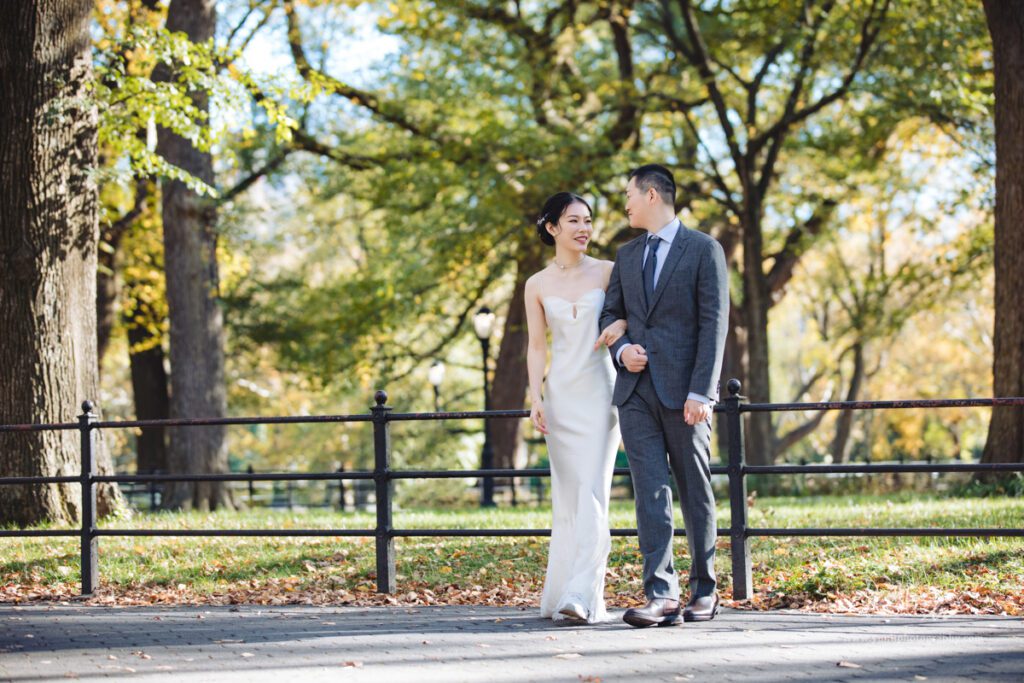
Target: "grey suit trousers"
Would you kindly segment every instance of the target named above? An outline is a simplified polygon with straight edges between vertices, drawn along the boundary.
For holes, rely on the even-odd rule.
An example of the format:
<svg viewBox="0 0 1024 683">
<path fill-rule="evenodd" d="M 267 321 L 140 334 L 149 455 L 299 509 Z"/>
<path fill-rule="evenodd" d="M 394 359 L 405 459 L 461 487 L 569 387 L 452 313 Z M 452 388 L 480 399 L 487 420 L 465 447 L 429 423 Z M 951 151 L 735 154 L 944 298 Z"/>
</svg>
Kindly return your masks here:
<svg viewBox="0 0 1024 683">
<path fill-rule="evenodd" d="M 640 375 L 634 391 L 619 408 L 620 426 L 633 480 L 640 550 L 643 558 L 644 593 L 649 598 L 680 599 L 679 580 L 674 568 L 672 547 L 674 531 L 672 493 L 669 483 L 669 467 L 674 475 L 680 498 L 691 562 L 689 585 L 691 599 L 712 595 L 716 587 L 714 556 L 717 533 L 715 509 L 710 478 L 711 423 L 703 422 L 691 427 L 683 420 L 683 411 L 666 408 L 658 398 L 649 372 L 646 368 Z"/>
</svg>

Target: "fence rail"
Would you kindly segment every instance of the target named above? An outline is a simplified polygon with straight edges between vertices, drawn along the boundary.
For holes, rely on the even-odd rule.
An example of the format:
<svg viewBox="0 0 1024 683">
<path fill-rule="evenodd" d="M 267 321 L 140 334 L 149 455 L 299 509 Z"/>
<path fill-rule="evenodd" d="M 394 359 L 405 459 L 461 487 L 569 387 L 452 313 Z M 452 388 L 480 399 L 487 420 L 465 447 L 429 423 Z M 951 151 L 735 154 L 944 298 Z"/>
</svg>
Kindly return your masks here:
<svg viewBox="0 0 1024 683">
<path fill-rule="evenodd" d="M 0 537 L 79 537 L 81 549 L 81 594 L 90 596 L 98 585 L 98 538 L 115 536 L 242 537 L 375 537 L 377 592 L 390 593 L 396 591 L 394 538 L 407 537 L 550 536 L 550 529 L 396 529 L 393 524 L 393 481 L 406 479 L 479 478 L 485 482 L 496 477 L 548 477 L 550 469 L 396 470 L 391 469 L 391 423 L 403 421 L 528 418 L 529 412 L 521 410 L 419 413 L 393 413 L 384 391 L 376 392 L 370 414 L 288 417 L 249 417 L 119 421 L 98 421 L 92 403 L 86 401 L 77 423 L 18 425 L 0 425 L 0 433 L 80 430 L 81 470 L 78 476 L 23 477 L 0 477 L 0 486 L 80 483 L 83 498 L 81 528 L 68 530 L 0 530 Z M 374 470 L 309 473 L 265 473 L 98 475 L 94 459 L 97 430 L 112 429 L 278 424 L 372 422 L 374 437 Z M 369 529 L 203 529 L 181 530 L 133 529 L 101 529 L 96 527 L 96 483 L 319 481 L 343 481 L 347 480 L 374 481 L 376 525 Z M 1024 406 L 1024 398 L 882 401 L 765 404 L 748 404 L 740 394 L 741 384 L 735 378 L 728 383 L 729 395 L 714 410 L 725 415 L 728 438 L 727 465 L 710 467 L 712 474 L 727 475 L 731 517 L 729 527 L 717 529 L 718 536 L 730 538 L 734 599 L 748 599 L 753 591 L 750 538 L 774 536 L 911 536 L 1024 537 L 1024 528 L 758 528 L 749 526 L 747 514 L 747 476 L 754 474 L 852 474 L 861 473 L 1024 472 L 1024 463 L 779 465 L 746 465 L 742 417 L 743 413 L 839 410 L 882 410 L 923 408 Z M 635 536 L 636 529 L 611 529 L 613 536 Z M 615 476 L 629 475 L 629 469 L 615 469 Z M 686 535 L 682 529 L 676 529 L 676 536 Z"/>
</svg>

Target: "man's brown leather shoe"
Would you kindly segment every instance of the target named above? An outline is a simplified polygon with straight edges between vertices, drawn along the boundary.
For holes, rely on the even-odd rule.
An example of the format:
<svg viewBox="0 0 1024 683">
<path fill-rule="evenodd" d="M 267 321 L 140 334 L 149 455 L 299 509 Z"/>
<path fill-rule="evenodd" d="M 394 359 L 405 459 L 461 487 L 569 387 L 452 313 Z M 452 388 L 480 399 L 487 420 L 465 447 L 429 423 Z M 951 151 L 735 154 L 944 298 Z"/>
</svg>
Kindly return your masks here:
<svg viewBox="0 0 1024 683">
<path fill-rule="evenodd" d="M 693 622 L 710 621 L 716 616 L 719 610 L 719 599 L 717 594 L 694 599 L 689 602 L 683 611 L 683 617 L 685 622 Z"/>
<path fill-rule="evenodd" d="M 666 626 L 678 622 L 680 615 L 680 606 L 678 601 L 664 598 L 653 598 L 644 607 L 628 609 L 624 615 L 623 620 L 632 626 L 642 628 L 655 625 Z"/>
</svg>

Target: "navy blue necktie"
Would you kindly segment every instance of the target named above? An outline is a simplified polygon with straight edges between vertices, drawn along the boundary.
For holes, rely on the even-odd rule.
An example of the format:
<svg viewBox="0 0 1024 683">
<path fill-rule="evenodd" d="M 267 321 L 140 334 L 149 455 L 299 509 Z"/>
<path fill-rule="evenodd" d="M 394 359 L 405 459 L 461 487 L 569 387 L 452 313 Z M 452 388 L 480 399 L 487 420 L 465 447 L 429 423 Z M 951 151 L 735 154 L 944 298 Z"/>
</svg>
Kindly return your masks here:
<svg viewBox="0 0 1024 683">
<path fill-rule="evenodd" d="M 648 254 L 643 269 L 643 279 L 646 298 L 649 306 L 653 296 L 655 285 L 655 277 L 657 262 L 657 250 L 661 240 L 657 235 L 651 234 L 647 238 Z"/>
</svg>

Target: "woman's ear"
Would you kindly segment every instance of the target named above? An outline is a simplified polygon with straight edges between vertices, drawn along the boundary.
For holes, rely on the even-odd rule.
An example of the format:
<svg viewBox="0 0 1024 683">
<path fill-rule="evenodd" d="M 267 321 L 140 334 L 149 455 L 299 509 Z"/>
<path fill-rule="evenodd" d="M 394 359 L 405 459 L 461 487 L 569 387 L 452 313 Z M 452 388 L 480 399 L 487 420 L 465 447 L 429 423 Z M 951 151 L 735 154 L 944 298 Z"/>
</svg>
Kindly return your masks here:
<svg viewBox="0 0 1024 683">
<path fill-rule="evenodd" d="M 559 234 L 560 230 L 557 225 L 552 223 L 549 221 L 545 223 L 545 228 L 548 233 L 553 237 L 557 236 Z"/>
</svg>

